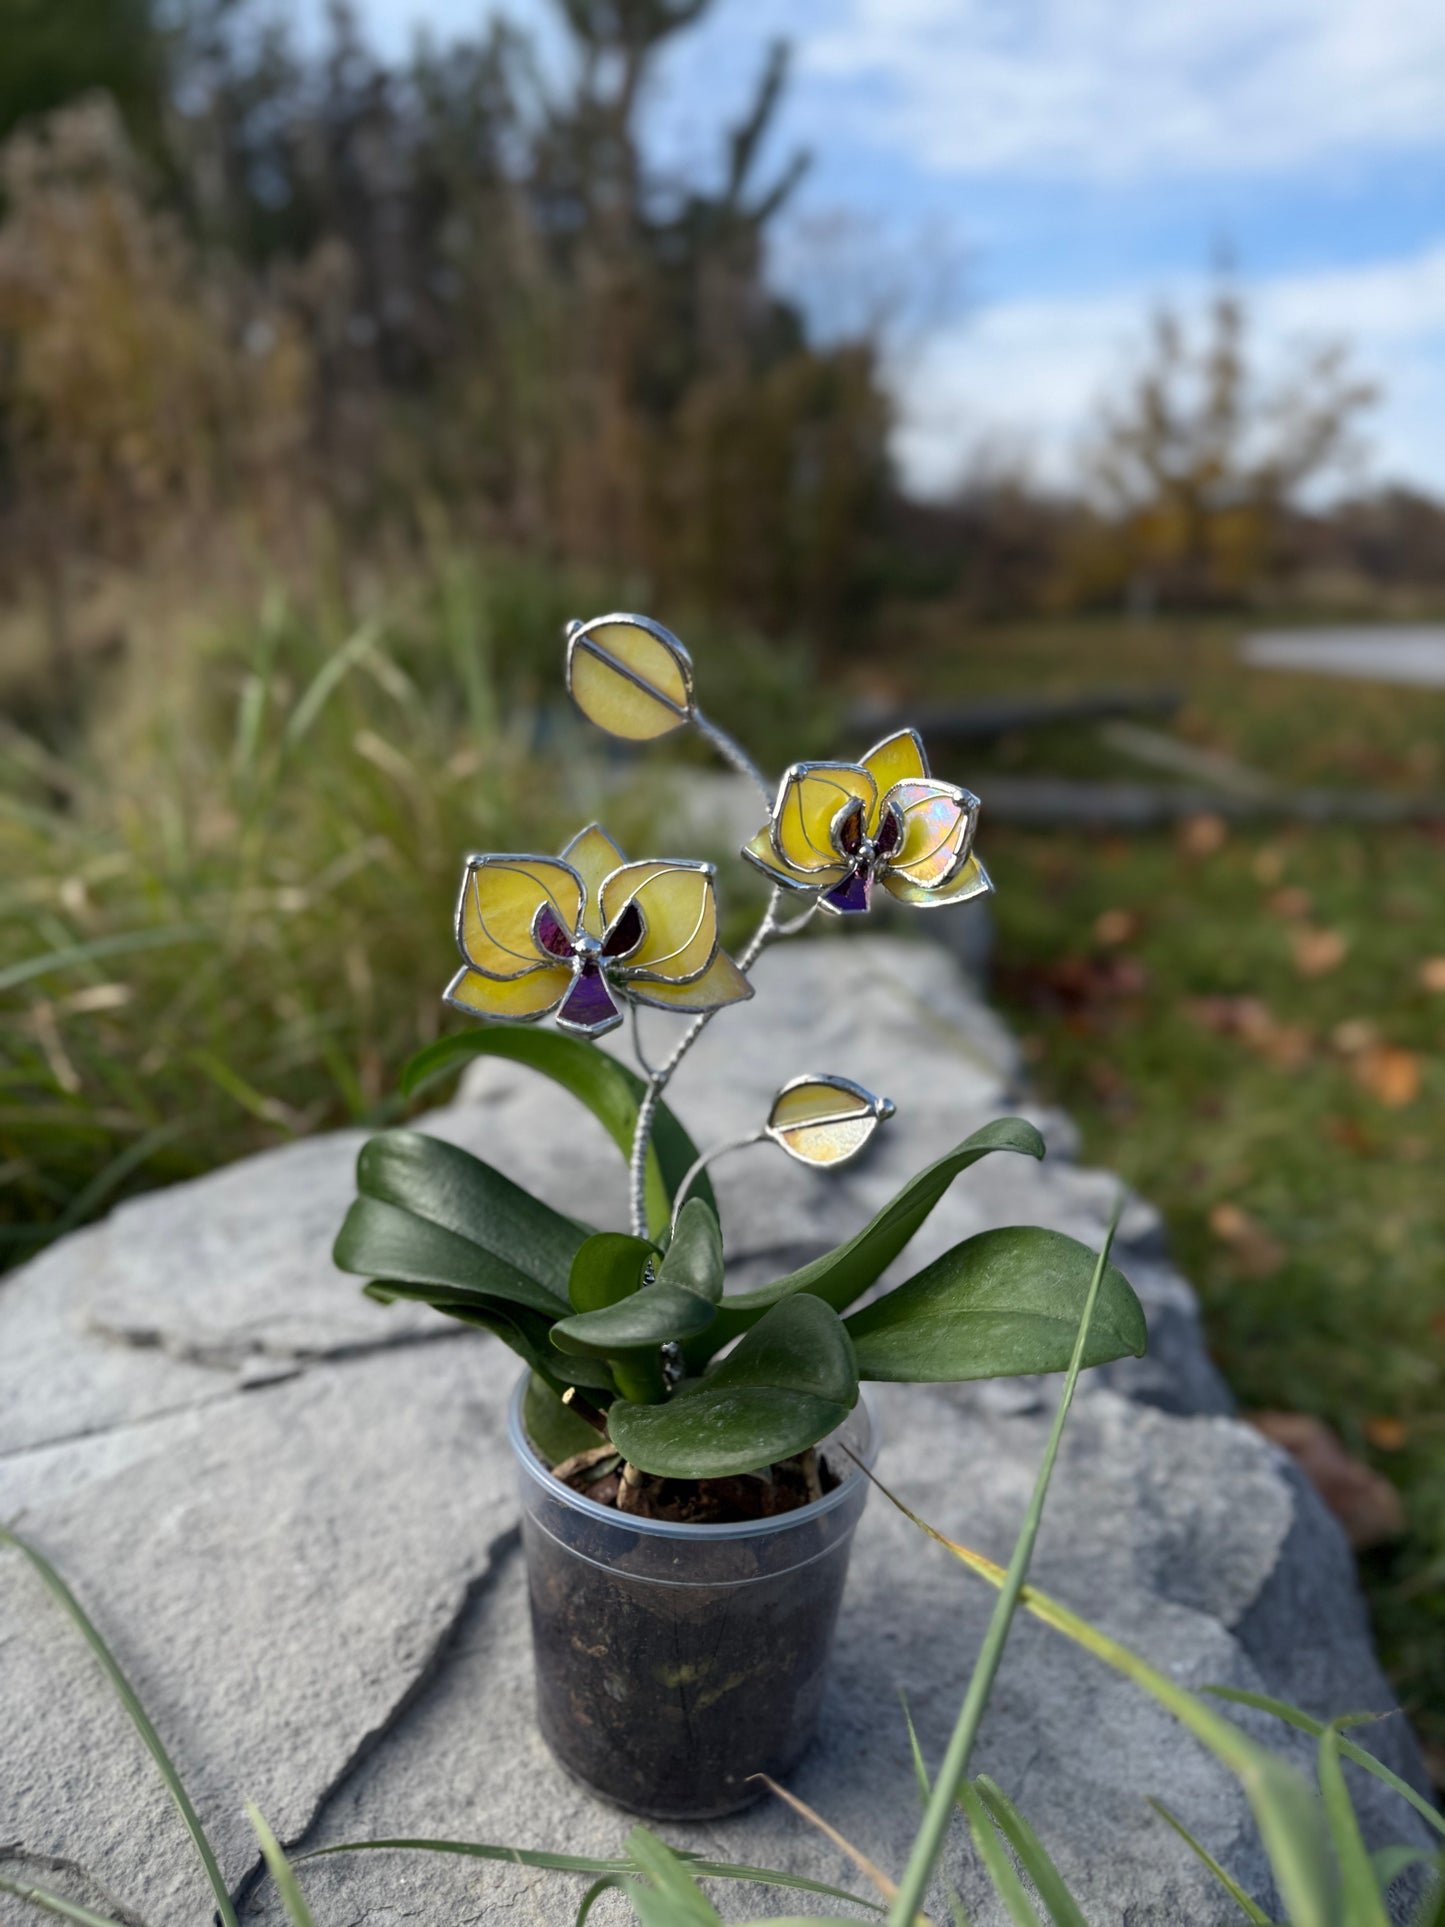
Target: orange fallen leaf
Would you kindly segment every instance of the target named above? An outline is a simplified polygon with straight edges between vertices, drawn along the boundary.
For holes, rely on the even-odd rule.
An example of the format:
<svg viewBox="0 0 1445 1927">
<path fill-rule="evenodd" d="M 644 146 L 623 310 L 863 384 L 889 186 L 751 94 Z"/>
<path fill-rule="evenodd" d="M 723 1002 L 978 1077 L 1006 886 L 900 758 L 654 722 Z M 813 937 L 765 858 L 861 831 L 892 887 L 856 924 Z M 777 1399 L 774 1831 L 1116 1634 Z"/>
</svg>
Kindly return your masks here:
<svg viewBox="0 0 1445 1927">
<path fill-rule="evenodd" d="M 1422 988 L 1433 993 L 1445 993 L 1445 956 L 1437 956 L 1424 960 L 1419 967 L 1418 980 Z"/>
<path fill-rule="evenodd" d="M 1283 1412 L 1259 1412 L 1248 1415 L 1249 1422 L 1288 1453 L 1344 1528 L 1349 1541 L 1358 1552 L 1400 1538 L 1406 1527 L 1404 1508 L 1398 1492 L 1386 1478 L 1350 1455 L 1335 1433 L 1319 1419 L 1306 1414 Z"/>
<path fill-rule="evenodd" d="M 1324 1118 L 1323 1125 L 1325 1133 L 1332 1141 L 1354 1154 L 1362 1157 L 1372 1155 L 1376 1147 L 1375 1140 L 1362 1124 L 1351 1118 L 1336 1116 Z"/>
<path fill-rule="evenodd" d="M 1228 836 L 1228 827 L 1223 818 L 1214 813 L 1200 813 L 1184 819 L 1179 826 L 1178 846 L 1182 854 L 1195 859 L 1202 859 L 1214 855 L 1224 846 Z"/>
<path fill-rule="evenodd" d="M 1216 995 L 1189 1000 L 1185 1006 L 1187 1013 L 1204 1028 L 1220 1035 L 1237 1037 L 1266 1060 L 1280 1068 L 1295 1069 L 1309 1061 L 1314 1051 L 1315 1041 L 1313 1033 L 1301 1026 L 1280 1024 L 1266 1003 L 1257 997 Z"/>
<path fill-rule="evenodd" d="M 1108 909 L 1099 914 L 1093 925 L 1094 940 L 1102 945 L 1112 947 L 1127 943 L 1137 936 L 1140 928 L 1140 919 L 1136 913 L 1125 909 Z"/>
<path fill-rule="evenodd" d="M 1363 1087 L 1382 1102 L 1393 1108 L 1402 1108 L 1414 1102 L 1419 1095 L 1422 1081 L 1420 1060 L 1416 1054 L 1398 1047 L 1379 1046 L 1365 1051 L 1358 1056 L 1353 1065 L 1354 1075 Z"/>
<path fill-rule="evenodd" d="M 1276 915 L 1286 920 L 1295 921 L 1303 920 L 1309 916 L 1313 907 L 1313 899 L 1308 891 L 1298 886 L 1289 886 L 1275 892 L 1268 900 L 1268 908 Z"/>
<path fill-rule="evenodd" d="M 1231 1249 L 1242 1272 L 1248 1276 L 1260 1278 L 1271 1276 L 1283 1266 L 1289 1255 L 1287 1247 L 1270 1233 L 1261 1222 L 1233 1202 L 1225 1201 L 1214 1206 L 1209 1213 L 1209 1227 L 1216 1237 Z"/>
<path fill-rule="evenodd" d="M 1321 976 L 1337 968 L 1348 952 L 1349 940 L 1343 933 L 1335 930 L 1304 927 L 1295 931 L 1291 940 L 1295 965 L 1300 975 L 1307 977 Z"/>
<path fill-rule="evenodd" d="M 1386 1452 L 1400 1451 L 1405 1445 L 1408 1437 L 1407 1427 L 1398 1417 L 1389 1415 L 1377 1415 L 1366 1419 L 1364 1429 L 1369 1443 L 1378 1450 Z"/>
</svg>

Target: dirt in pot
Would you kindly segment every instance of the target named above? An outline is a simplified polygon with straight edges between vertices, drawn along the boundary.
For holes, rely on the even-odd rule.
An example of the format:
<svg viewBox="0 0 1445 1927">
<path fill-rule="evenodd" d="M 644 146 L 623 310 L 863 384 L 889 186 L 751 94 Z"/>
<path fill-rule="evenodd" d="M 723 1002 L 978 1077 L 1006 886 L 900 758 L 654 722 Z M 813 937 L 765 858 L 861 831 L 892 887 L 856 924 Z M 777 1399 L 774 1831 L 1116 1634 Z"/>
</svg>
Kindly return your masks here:
<svg viewBox="0 0 1445 1927">
<path fill-rule="evenodd" d="M 737 1811 L 764 1791 L 756 1775 L 784 1778 L 808 1745 L 821 1709 L 833 1632 L 846 1576 L 854 1508 L 805 1511 L 800 1498 L 790 1521 L 763 1522 L 763 1538 L 731 1539 L 652 1537 L 660 1528 L 620 1513 L 551 1506 L 522 1518 L 535 1653 L 539 1725 L 553 1752 L 583 1783 L 632 1812 L 653 1818 L 698 1819 Z"/>
<path fill-rule="evenodd" d="M 812 1503 L 837 1487 L 840 1480 L 828 1462 L 811 1449 L 756 1473 L 714 1479 L 684 1480 L 651 1477 L 625 1465 L 614 1446 L 603 1444 L 579 1453 L 551 1468 L 553 1476 L 571 1489 L 599 1504 L 640 1517 L 697 1525 L 740 1523 L 780 1516 Z"/>
</svg>

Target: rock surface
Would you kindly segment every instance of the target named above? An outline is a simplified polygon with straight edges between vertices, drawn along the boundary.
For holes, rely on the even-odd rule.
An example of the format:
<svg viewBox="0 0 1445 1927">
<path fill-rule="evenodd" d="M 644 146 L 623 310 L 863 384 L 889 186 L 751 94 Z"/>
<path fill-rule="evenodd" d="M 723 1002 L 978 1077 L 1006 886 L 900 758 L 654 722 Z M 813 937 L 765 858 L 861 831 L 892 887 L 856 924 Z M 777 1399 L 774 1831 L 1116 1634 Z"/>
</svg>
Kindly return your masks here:
<svg viewBox="0 0 1445 1927">
<path fill-rule="evenodd" d="M 288 1147 L 123 1208 L 0 1284 L 0 1512 L 57 1564 L 99 1623 L 177 1760 L 248 1920 L 279 1920 L 241 1805 L 254 1799 L 288 1846 L 411 1833 L 613 1853 L 628 1822 L 564 1777 L 535 1735 L 518 1515 L 503 1434 L 512 1355 L 417 1308 L 377 1308 L 329 1264 L 329 1243 L 351 1191 L 356 1132 Z M 1151 1356 L 1087 1378 L 1072 1418 L 1034 1569 L 1038 1581 L 1187 1685 L 1233 1682 L 1324 1713 L 1388 1708 L 1342 1536 L 1280 1451 L 1235 1421 L 1201 1344 L 1192 1294 L 1168 1263 L 1156 1214 L 1131 1200 L 1115 1252 L 1151 1316 Z M 672 1095 L 703 1143 L 750 1129 L 785 1076 L 835 1069 L 895 1098 L 900 1110 L 861 1169 L 827 1180 L 761 1148 L 720 1164 L 715 1178 L 739 1286 L 850 1233 L 919 1165 L 1001 1110 L 1032 1114 L 1051 1145 L 1046 1164 L 997 1156 L 957 1183 L 900 1265 L 899 1276 L 985 1225 L 1039 1221 L 1097 1243 L 1117 1185 L 1075 1165 L 1068 1121 L 1027 1104 L 1012 1043 L 938 949 L 861 936 L 764 958 L 756 1003 L 708 1031 Z M 1147 1927 L 1220 1918 L 1207 1877 L 1143 1801 L 1159 1796 L 1249 1889 L 1267 1891 L 1266 1870 L 1237 1785 L 1146 1697 L 1043 1627 L 1019 1620 L 975 1760 L 1029 1813 L 1091 1918 Z M 21 1558 L 0 1555 L 0 1874 L 56 1888 L 118 1919 L 192 1927 L 212 1912 L 192 1847 L 143 1749 L 79 1638 Z M 876 1497 L 859 1528 L 822 1738 L 794 1778 L 795 1790 L 887 1868 L 900 1867 L 917 1818 L 899 1691 L 906 1692 L 928 1757 L 942 1750 L 993 1596 Z M 914 1392 L 875 1387 L 885 1438 L 880 1474 L 941 1530 L 1006 1559 L 1047 1434 L 1056 1386 L 1020 1381 Z M 422 1122 L 596 1223 L 624 1222 L 622 1168 L 602 1130 L 524 1070 L 495 1061 L 475 1066 L 458 1101 Z M 319 1924 L 570 1918 L 581 1882 L 465 1860 L 389 1853 L 314 1862 L 303 1875 Z M 680 1844 L 857 1886 L 842 1857 L 778 1804 L 721 1823 L 660 1830 Z M 1354 1775 L 1371 1843 L 1420 1839 L 1422 1822 L 1372 1780 Z M 960 1838 L 948 1865 L 976 1923 L 1002 1919 Z M 1398 1717 L 1371 1729 L 1369 1743 L 1399 1771 L 1419 1775 L 1411 1738 Z M 738 1888 L 713 1890 L 727 1914 L 785 1911 L 792 1900 Z M 1309 1742 L 1265 1721 L 1260 1735 L 1308 1763 Z M 35 1917 L 0 1898 L 0 1922 Z"/>
</svg>

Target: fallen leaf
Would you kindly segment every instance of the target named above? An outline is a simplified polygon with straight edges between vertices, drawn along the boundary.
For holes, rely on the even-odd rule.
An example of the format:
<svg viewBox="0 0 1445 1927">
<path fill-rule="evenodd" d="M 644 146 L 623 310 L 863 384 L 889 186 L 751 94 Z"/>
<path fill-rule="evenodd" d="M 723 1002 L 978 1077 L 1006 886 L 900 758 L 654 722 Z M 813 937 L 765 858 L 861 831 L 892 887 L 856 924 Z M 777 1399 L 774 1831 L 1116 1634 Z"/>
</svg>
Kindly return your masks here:
<svg viewBox="0 0 1445 1927">
<path fill-rule="evenodd" d="M 1194 859 L 1204 859 L 1217 853 L 1227 841 L 1228 829 L 1225 820 L 1215 813 L 1200 813 L 1186 818 L 1180 824 L 1177 841 L 1181 854 Z"/>
<path fill-rule="evenodd" d="M 1357 1156 L 1370 1156 L 1376 1148 L 1376 1141 L 1363 1125 L 1351 1118 L 1334 1116 L 1325 1118 L 1323 1126 L 1326 1135 L 1334 1142 Z"/>
<path fill-rule="evenodd" d="M 1377 1415 L 1366 1419 L 1364 1429 L 1369 1443 L 1378 1450 L 1385 1452 L 1401 1451 L 1407 1442 L 1408 1434 L 1406 1425 L 1398 1417 L 1389 1415 Z"/>
<path fill-rule="evenodd" d="M 1185 1007 L 1189 1015 L 1204 1028 L 1220 1035 L 1237 1037 L 1266 1060 L 1279 1068 L 1296 1069 L 1308 1062 L 1314 1053 L 1315 1041 L 1313 1033 L 1301 1026 L 1280 1024 L 1267 1004 L 1253 996 L 1213 996 L 1190 1000 Z"/>
<path fill-rule="evenodd" d="M 1334 970 L 1342 962 L 1348 951 L 1349 941 L 1343 933 L 1335 930 L 1304 927 L 1293 933 L 1292 944 L 1295 966 L 1300 975 L 1307 977 L 1317 977 Z"/>
<path fill-rule="evenodd" d="M 1349 1454 L 1333 1430 L 1312 1415 L 1283 1412 L 1259 1412 L 1248 1415 L 1249 1423 L 1288 1453 L 1341 1524 L 1353 1548 L 1359 1552 L 1399 1538 L 1406 1529 L 1404 1508 L 1398 1492 L 1388 1479 Z"/>
<path fill-rule="evenodd" d="M 1135 912 L 1122 909 L 1112 909 L 1101 912 L 1095 920 L 1093 927 L 1093 935 L 1096 942 L 1107 947 L 1115 947 L 1132 941 L 1139 934 L 1140 920 Z"/>
<path fill-rule="evenodd" d="M 1270 1233 L 1260 1221 L 1234 1203 L 1226 1201 L 1213 1206 L 1207 1221 L 1213 1234 L 1230 1249 L 1245 1276 L 1264 1278 L 1275 1274 L 1289 1258 L 1288 1248 Z"/>
<path fill-rule="evenodd" d="M 1421 1067 L 1418 1055 L 1402 1048 L 1381 1046 L 1364 1051 L 1355 1059 L 1352 1068 L 1359 1083 L 1383 1103 L 1393 1108 L 1402 1108 L 1416 1101 L 1421 1089 Z"/>
<path fill-rule="evenodd" d="M 1275 892 L 1268 900 L 1268 907 L 1272 913 L 1286 920 L 1299 921 L 1309 917 L 1313 908 L 1313 900 L 1309 891 L 1297 886 L 1289 886 Z"/>
<path fill-rule="evenodd" d="M 1380 1042 L 1379 1029 L 1375 1022 L 1366 1018 L 1356 1018 L 1342 1021 L 1331 1031 L 1331 1042 L 1342 1055 L 1350 1056 L 1375 1048 Z"/>
<path fill-rule="evenodd" d="M 1418 978 L 1421 988 L 1434 993 L 1445 993 L 1445 956 L 1437 956 L 1424 960 L 1419 967 Z"/>
</svg>

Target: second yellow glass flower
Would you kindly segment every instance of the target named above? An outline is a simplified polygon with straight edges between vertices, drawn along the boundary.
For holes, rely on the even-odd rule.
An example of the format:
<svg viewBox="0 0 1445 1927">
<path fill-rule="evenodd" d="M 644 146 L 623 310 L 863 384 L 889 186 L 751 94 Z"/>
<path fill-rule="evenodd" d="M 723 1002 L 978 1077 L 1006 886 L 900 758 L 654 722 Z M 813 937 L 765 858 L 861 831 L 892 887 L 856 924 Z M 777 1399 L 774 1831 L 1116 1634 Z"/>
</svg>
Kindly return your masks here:
<svg viewBox="0 0 1445 1927">
<path fill-rule="evenodd" d="M 630 863 L 596 823 L 569 842 L 560 858 L 485 854 L 468 859 L 456 914 L 456 937 L 464 962 L 445 991 L 446 1002 L 474 1016 L 527 1021 L 555 1012 L 558 1027 L 588 1037 L 598 1037 L 622 1022 L 619 1000 L 697 1015 L 752 996 L 747 978 L 718 946 L 713 866 L 659 859 Z"/>
</svg>

